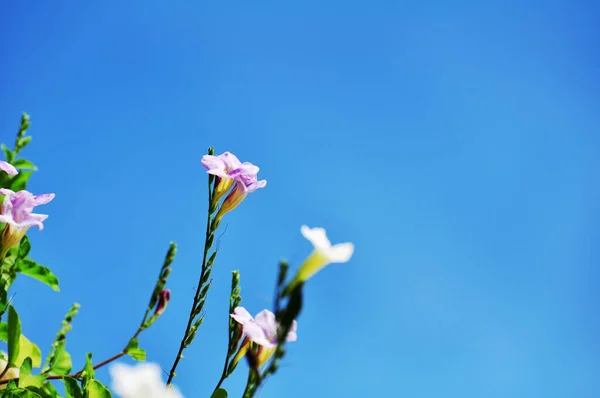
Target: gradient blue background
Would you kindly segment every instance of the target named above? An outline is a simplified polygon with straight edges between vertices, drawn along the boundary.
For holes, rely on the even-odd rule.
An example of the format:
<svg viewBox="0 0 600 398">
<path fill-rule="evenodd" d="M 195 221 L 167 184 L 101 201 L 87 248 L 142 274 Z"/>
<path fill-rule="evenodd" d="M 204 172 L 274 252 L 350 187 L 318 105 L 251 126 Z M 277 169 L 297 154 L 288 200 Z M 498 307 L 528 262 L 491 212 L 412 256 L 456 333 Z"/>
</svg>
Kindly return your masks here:
<svg viewBox="0 0 600 398">
<path fill-rule="evenodd" d="M 224 355 L 230 269 L 241 269 L 244 304 L 253 314 L 270 305 L 277 260 L 286 256 L 296 267 L 312 248 L 299 234 L 300 225 L 325 226 L 333 242 L 353 241 L 358 249 L 351 263 L 328 267 L 307 286 L 305 309 L 299 321 L 299 340 L 292 345 L 278 375 L 267 383 L 260 397 L 597 397 L 600 392 L 600 314 L 598 310 L 600 214 L 599 4 L 591 1 L 458 1 L 234 2 L 212 1 L 6 1 L 0 6 L 0 140 L 12 142 L 21 111 L 31 113 L 33 142 L 23 155 L 39 164 L 29 189 L 37 193 L 56 192 L 56 200 L 42 209 L 51 215 L 43 232 L 32 232 L 33 256 L 60 276 L 61 294 L 22 276 L 15 287 L 15 301 L 23 319 L 23 331 L 47 351 L 64 313 L 75 300 L 83 306 L 67 342 L 79 368 L 88 349 L 97 361 L 117 353 L 138 325 L 169 240 L 179 243 L 179 252 L 169 284 L 174 296 L 163 318 L 140 338 L 150 358 L 169 370 L 181 337 L 201 262 L 207 181 L 199 160 L 210 144 L 258 164 L 269 187 L 251 196 L 228 219 L 206 312 L 208 317 L 180 367 L 176 383 L 187 397 L 207 397 L 219 377 Z M 244 365 L 225 385 L 233 398 L 239 396 L 246 377 Z"/>
</svg>

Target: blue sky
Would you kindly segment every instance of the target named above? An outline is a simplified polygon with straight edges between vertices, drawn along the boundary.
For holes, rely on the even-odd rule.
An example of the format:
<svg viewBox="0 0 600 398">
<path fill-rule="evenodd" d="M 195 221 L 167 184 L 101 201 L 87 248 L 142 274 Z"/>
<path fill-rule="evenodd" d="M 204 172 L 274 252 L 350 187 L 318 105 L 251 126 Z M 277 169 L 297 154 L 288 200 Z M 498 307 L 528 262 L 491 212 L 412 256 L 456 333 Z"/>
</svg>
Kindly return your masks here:
<svg viewBox="0 0 600 398">
<path fill-rule="evenodd" d="M 241 269 L 244 304 L 253 314 L 270 305 L 277 260 L 285 256 L 296 267 L 312 249 L 299 233 L 301 224 L 326 227 L 333 242 L 354 241 L 357 252 L 350 263 L 330 266 L 309 283 L 298 335 L 278 375 L 267 383 L 260 397 L 274 397 L 597 397 L 600 362 L 599 279 L 600 154 L 599 7 L 591 1 L 391 2 L 317 2 L 80 1 L 66 0 L 50 2 L 7 2 L 0 14 L 0 141 L 12 141 L 22 110 L 31 114 L 33 142 L 24 154 L 41 168 L 28 187 L 36 193 L 56 192 L 56 199 L 43 210 L 51 215 L 43 232 L 32 232 L 33 256 L 60 276 L 61 294 L 23 277 L 17 282 L 15 303 L 23 319 L 23 331 L 46 351 L 65 313 L 74 301 L 83 305 L 67 344 L 80 367 L 88 349 L 98 361 L 117 353 L 138 325 L 168 243 L 174 239 L 180 248 L 169 283 L 174 295 L 166 313 L 140 340 L 152 360 L 170 368 L 186 321 L 201 260 L 206 199 L 205 176 L 199 159 L 211 145 L 259 165 L 269 187 L 253 195 L 228 217 L 203 326 L 181 364 L 176 383 L 188 397 L 207 397 L 219 377 L 225 349 L 230 269 Z M 233 397 L 239 396 L 246 377 L 242 367 L 225 385 Z"/>
</svg>

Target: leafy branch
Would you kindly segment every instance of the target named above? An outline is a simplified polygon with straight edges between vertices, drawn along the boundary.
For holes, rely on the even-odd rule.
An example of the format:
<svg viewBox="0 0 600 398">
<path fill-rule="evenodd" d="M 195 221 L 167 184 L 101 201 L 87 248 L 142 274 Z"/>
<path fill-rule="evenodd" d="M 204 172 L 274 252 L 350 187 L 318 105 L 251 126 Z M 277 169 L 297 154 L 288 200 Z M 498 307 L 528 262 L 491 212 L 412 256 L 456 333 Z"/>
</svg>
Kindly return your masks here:
<svg viewBox="0 0 600 398">
<path fill-rule="evenodd" d="M 176 375 L 176 369 L 180 361 L 183 357 L 183 352 L 193 341 L 196 335 L 197 331 L 204 319 L 203 309 L 206 301 L 207 295 L 211 285 L 211 280 L 210 278 L 214 261 L 219 250 L 215 250 L 209 257 L 208 255 L 214 243 L 215 233 L 219 225 L 219 221 L 212 216 L 216 212 L 218 205 L 219 197 L 215 192 L 218 181 L 212 174 L 208 174 L 208 210 L 204 249 L 201 270 L 198 282 L 189 316 L 188 322 L 175 359 L 168 377 L 167 384 L 171 384 L 172 380 Z M 214 155 L 214 148 L 208 148 L 208 155 Z"/>
<path fill-rule="evenodd" d="M 71 381 L 82 380 L 84 385 L 93 378 L 93 371 L 102 367 L 126 355 L 130 355 L 133 359 L 143 361 L 146 357 L 145 351 L 138 346 L 138 337 L 140 333 L 152 325 L 160 314 L 158 310 L 161 305 L 161 295 L 171 270 L 170 266 L 174 259 L 176 252 L 176 243 L 171 243 L 167 252 L 147 308 L 138 328 L 123 350 L 109 358 L 94 365 L 91 362 L 91 354 L 88 354 L 85 368 L 75 374 L 68 374 L 71 370 L 71 359 L 65 348 L 65 337 L 71 326 L 71 322 L 80 307 L 76 303 L 67 314 L 58 333 L 47 360 L 47 364 L 40 375 L 46 380 L 64 379 L 66 388 L 75 388 Z M 11 330 L 16 328 L 14 319 L 11 323 L 12 306 L 10 306 L 8 331 L 9 353 L 11 352 L 11 347 L 18 347 L 13 349 L 19 351 L 17 340 L 11 334 Z M 16 382 L 21 378 L 0 379 L 0 385 Z M 101 385 L 92 388 L 106 388 Z M 154 308 L 156 313 L 150 315 Z M 19 324 L 19 335 L 20 333 L 20 322 Z"/>
</svg>

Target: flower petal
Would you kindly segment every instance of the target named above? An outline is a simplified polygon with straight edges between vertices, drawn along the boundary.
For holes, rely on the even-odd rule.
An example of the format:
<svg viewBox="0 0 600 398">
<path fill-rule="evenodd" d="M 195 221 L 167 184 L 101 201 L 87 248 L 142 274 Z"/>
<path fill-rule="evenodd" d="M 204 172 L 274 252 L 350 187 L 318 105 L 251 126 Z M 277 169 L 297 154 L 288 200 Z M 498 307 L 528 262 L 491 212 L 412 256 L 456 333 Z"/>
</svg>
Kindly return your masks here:
<svg viewBox="0 0 600 398">
<path fill-rule="evenodd" d="M 224 162 L 226 170 L 229 171 L 233 170 L 237 168 L 241 165 L 241 163 L 237 157 L 233 154 L 227 151 L 220 155 L 219 156 L 220 159 Z"/>
<path fill-rule="evenodd" d="M 51 194 L 43 194 L 32 197 L 36 206 L 39 205 L 47 204 L 55 198 L 55 194 L 53 193 L 49 193 Z"/>
<path fill-rule="evenodd" d="M 249 322 L 243 325 L 243 331 L 250 340 L 259 345 L 267 347 L 272 347 L 274 344 L 270 341 L 266 335 L 264 330 L 257 323 L 253 321 L 254 322 Z"/>
<path fill-rule="evenodd" d="M 250 313 L 243 307 L 236 307 L 234 310 L 234 314 L 229 315 L 239 323 L 243 325 L 254 320 Z"/>
<path fill-rule="evenodd" d="M 4 161 L 0 161 L 0 169 L 10 175 L 17 175 L 18 173 L 17 169 L 12 165 L 9 163 Z"/>
<path fill-rule="evenodd" d="M 202 157 L 201 164 L 208 170 L 225 170 L 225 162 L 220 158 L 216 156 L 212 155 L 205 155 Z"/>
<path fill-rule="evenodd" d="M 331 243 L 327 237 L 326 232 L 324 228 L 310 228 L 304 224 L 301 228 L 301 232 L 304 237 L 311 242 L 316 249 L 327 249 L 331 247 Z"/>
<path fill-rule="evenodd" d="M 265 180 L 260 180 L 262 181 L 257 181 L 253 182 L 247 186 L 246 187 L 246 191 L 249 193 L 251 193 L 255 191 L 260 188 L 264 188 L 267 184 L 267 181 Z"/>
<path fill-rule="evenodd" d="M 327 249 L 323 250 L 328 259 L 330 263 L 344 263 L 349 261 L 353 254 L 354 250 L 354 245 L 348 242 L 346 243 L 337 244 Z"/>
<path fill-rule="evenodd" d="M 276 318 L 273 312 L 265 309 L 256 315 L 255 322 L 264 330 L 267 337 L 277 336 L 277 325 Z"/>
<path fill-rule="evenodd" d="M 230 175 L 233 177 L 241 174 L 249 176 L 252 175 L 257 175 L 260 169 L 258 166 L 256 166 L 249 162 L 245 162 L 238 167 L 230 172 Z"/>
</svg>

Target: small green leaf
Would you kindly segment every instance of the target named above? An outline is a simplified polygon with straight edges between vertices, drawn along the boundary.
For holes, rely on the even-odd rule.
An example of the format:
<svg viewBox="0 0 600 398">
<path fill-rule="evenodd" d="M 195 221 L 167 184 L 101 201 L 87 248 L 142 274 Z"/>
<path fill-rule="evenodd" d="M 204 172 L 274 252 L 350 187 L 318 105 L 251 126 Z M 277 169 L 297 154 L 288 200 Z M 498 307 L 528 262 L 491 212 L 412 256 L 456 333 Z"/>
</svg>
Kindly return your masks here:
<svg viewBox="0 0 600 398">
<path fill-rule="evenodd" d="M 87 352 L 86 357 L 86 363 L 84 367 L 84 369 L 82 373 L 82 380 L 85 386 L 86 384 L 87 386 L 87 382 L 93 378 L 95 374 L 95 371 L 93 367 L 92 361 L 92 354 Z"/>
<path fill-rule="evenodd" d="M 0 146 L 3 151 L 5 155 L 6 161 L 10 163 L 13 159 L 13 153 L 5 144 L 1 144 L 1 146 Z"/>
<path fill-rule="evenodd" d="M 145 361 L 146 359 L 146 353 L 144 349 L 137 348 L 139 349 L 134 349 L 130 350 L 127 352 L 134 360 L 141 361 Z"/>
<path fill-rule="evenodd" d="M 97 380 L 93 379 L 87 385 L 87 393 L 88 391 L 87 398 L 111 398 L 111 394 L 107 387 L 106 387 L 101 383 Z"/>
<path fill-rule="evenodd" d="M 23 362 L 20 368 L 20 377 L 25 376 L 30 374 L 32 369 L 32 363 L 31 358 L 26 358 Z"/>
<path fill-rule="evenodd" d="M 49 286 L 56 291 L 60 291 L 58 284 L 58 279 L 47 267 L 43 266 L 28 258 L 19 259 L 16 264 L 17 268 L 17 272 L 27 275 L 44 283 Z"/>
<path fill-rule="evenodd" d="M 134 339 L 131 339 L 125 351 L 134 359 L 138 361 L 145 361 L 146 359 L 146 351 L 138 347 L 138 339 L 136 338 L 132 338 Z"/>
<path fill-rule="evenodd" d="M 24 389 L 20 388 L 10 390 L 3 392 L 2 397 L 3 398 L 42 398 L 38 393 Z"/>
<path fill-rule="evenodd" d="M 8 324 L 8 363 L 12 365 L 16 364 L 17 357 L 19 356 L 20 345 L 21 329 L 21 325 L 18 314 L 12 305 L 9 305 Z"/>
<path fill-rule="evenodd" d="M 75 303 L 66 315 L 61 324 L 61 327 L 56 336 L 46 360 L 44 367 L 44 372 L 48 372 L 53 367 L 54 363 L 57 360 L 56 355 L 56 351 L 61 344 L 66 353 L 66 336 L 71 329 L 74 316 L 76 316 L 80 307 L 79 303 Z M 57 371 L 60 372 L 60 369 L 66 369 L 65 360 L 64 358 L 60 360 L 61 363 Z M 68 355 L 68 365 L 69 369 L 67 373 L 70 371 L 71 363 L 70 355 Z"/>
<path fill-rule="evenodd" d="M 19 139 L 18 144 L 17 142 L 18 147 L 22 149 L 30 143 L 32 139 L 32 136 L 26 136 L 26 137 Z"/>
<path fill-rule="evenodd" d="M 227 390 L 220 388 L 216 390 L 215 390 L 211 396 L 211 398 L 227 398 L 228 396 Z"/>
<path fill-rule="evenodd" d="M 31 162 L 25 159 L 16 159 L 11 162 L 11 163 L 15 168 L 22 169 L 37 170 L 37 167 Z"/>
<path fill-rule="evenodd" d="M 37 393 L 39 395 L 44 398 L 64 398 L 60 396 L 59 397 L 58 392 L 54 386 L 48 382 L 39 387 L 31 386 L 24 387 L 29 391 Z"/>
<path fill-rule="evenodd" d="M 66 398 L 83 398 L 83 393 L 81 389 L 77 380 L 73 378 L 69 377 L 64 377 L 63 380 L 65 387 Z"/>
<path fill-rule="evenodd" d="M 49 373 L 55 375 L 68 375 L 72 368 L 72 360 L 70 354 L 66 350 L 66 345 L 64 341 L 61 341 L 56 348 L 55 354 L 51 365 Z"/>
<path fill-rule="evenodd" d="M 18 259 L 22 259 L 26 258 L 31 248 L 31 244 L 26 234 L 21 240 L 18 251 Z"/>
<path fill-rule="evenodd" d="M 44 375 L 31 375 L 32 365 L 32 360 L 28 356 L 23 362 L 20 368 L 18 385 L 22 388 L 27 387 L 41 387 L 44 383 L 46 379 Z"/>
</svg>

